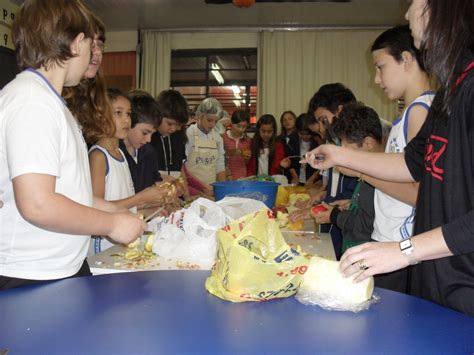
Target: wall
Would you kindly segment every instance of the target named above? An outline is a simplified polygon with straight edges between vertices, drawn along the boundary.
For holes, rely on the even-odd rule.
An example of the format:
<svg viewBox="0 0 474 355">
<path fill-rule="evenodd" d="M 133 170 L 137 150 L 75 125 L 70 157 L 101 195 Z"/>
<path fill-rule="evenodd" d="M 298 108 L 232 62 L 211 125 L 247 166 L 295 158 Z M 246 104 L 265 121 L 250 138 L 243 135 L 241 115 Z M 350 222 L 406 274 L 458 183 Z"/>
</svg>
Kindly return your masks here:
<svg viewBox="0 0 474 355">
<path fill-rule="evenodd" d="M 138 68 L 139 66 L 138 57 L 136 53 L 138 42 L 138 31 L 118 31 L 114 32 L 106 32 L 106 49 L 103 58 L 102 66 L 107 82 L 108 87 L 112 87 L 121 89 L 127 91 L 137 86 Z"/>
<path fill-rule="evenodd" d="M 11 28 L 14 17 L 18 7 L 17 5 L 8 0 L 0 0 L 0 7 L 1 11 L 0 16 L 0 46 L 9 48 L 14 50 L 11 33 Z"/>
<path fill-rule="evenodd" d="M 185 49 L 207 49 L 230 48 L 257 48 L 258 42 L 258 32 L 196 32 L 192 33 L 172 33 L 171 40 L 172 50 Z"/>
</svg>

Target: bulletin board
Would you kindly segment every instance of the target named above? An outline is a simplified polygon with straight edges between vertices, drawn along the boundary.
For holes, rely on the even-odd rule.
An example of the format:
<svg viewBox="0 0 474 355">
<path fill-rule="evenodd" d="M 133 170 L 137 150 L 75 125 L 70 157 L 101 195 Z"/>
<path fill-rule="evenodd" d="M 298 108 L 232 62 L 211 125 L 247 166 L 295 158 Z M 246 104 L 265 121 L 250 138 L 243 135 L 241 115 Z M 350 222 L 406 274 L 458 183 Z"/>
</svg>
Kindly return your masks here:
<svg viewBox="0 0 474 355">
<path fill-rule="evenodd" d="M 15 14 L 18 7 L 9 0 L 0 0 L 0 77 L 0 89 L 4 87 L 6 84 L 14 78 L 18 71 L 16 61 L 13 42 L 11 32 L 12 25 L 15 18 Z"/>
</svg>

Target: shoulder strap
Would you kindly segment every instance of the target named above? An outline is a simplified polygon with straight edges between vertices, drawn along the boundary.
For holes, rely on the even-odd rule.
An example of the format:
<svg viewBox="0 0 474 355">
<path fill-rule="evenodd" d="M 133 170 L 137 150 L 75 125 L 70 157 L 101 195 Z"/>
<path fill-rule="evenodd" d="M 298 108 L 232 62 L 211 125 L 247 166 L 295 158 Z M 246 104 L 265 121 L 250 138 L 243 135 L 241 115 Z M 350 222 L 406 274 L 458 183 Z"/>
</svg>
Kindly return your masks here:
<svg viewBox="0 0 474 355">
<path fill-rule="evenodd" d="M 104 155 L 106 164 L 106 168 L 105 177 L 107 177 L 109 172 L 109 168 L 108 155 L 106 149 L 98 145 L 95 145 L 91 147 L 89 151 L 89 154 L 96 150 L 101 152 Z"/>
<path fill-rule="evenodd" d="M 424 107 L 428 112 L 430 108 L 430 106 L 429 105 L 422 101 L 416 101 L 416 100 L 410 104 L 407 108 L 405 114 L 406 118 L 404 121 L 404 125 L 403 129 L 405 140 L 408 144 L 408 128 L 409 118 L 409 114 L 412 108 L 416 106 L 420 106 Z"/>
</svg>

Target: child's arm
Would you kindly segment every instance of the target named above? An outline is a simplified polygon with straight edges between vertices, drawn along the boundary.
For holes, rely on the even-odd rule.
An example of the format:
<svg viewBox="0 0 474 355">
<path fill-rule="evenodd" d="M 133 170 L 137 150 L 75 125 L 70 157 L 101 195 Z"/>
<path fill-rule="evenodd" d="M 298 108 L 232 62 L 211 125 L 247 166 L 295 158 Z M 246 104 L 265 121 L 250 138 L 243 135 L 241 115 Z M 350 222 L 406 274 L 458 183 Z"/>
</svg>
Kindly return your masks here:
<svg viewBox="0 0 474 355">
<path fill-rule="evenodd" d="M 299 177 L 295 169 L 294 168 L 290 168 L 290 171 L 289 169 L 292 178 L 291 183 L 296 184 L 300 183 L 299 182 Z"/>
<path fill-rule="evenodd" d="M 316 169 L 327 169 L 333 166 L 342 166 L 385 180 L 400 182 L 413 182 L 414 178 L 411 174 L 405 161 L 405 153 L 377 153 L 351 149 L 329 144 L 324 144 L 307 154 L 308 162 Z M 318 159 L 315 157 L 324 157 L 324 159 Z"/>
<path fill-rule="evenodd" d="M 165 203 L 165 199 L 167 199 L 168 190 L 164 188 L 160 188 L 158 184 L 146 188 L 138 193 L 123 199 L 111 201 L 110 202 L 127 209 L 137 206 L 149 204 L 152 205 L 160 205 Z M 105 183 L 107 164 L 107 159 L 102 151 L 97 149 L 92 151 L 89 156 L 93 192 L 94 196 L 100 199 L 104 199 L 105 193 Z M 168 198 L 173 198 L 173 195 Z"/>
<path fill-rule="evenodd" d="M 104 199 L 105 195 L 105 182 L 107 171 L 107 159 L 104 153 L 97 148 L 89 153 L 89 162 L 91 174 L 92 187 L 94 196 L 100 198 Z"/>
<path fill-rule="evenodd" d="M 381 180 L 364 174 L 360 174 L 363 179 L 368 183 L 379 190 L 394 198 L 411 206 L 416 207 L 417 199 L 418 195 L 419 183 L 397 183 Z"/>
<path fill-rule="evenodd" d="M 15 199 L 19 212 L 26 221 L 40 228 L 55 232 L 82 235 L 106 235 L 118 242 L 127 244 L 139 237 L 148 226 L 136 216 L 129 213 L 109 213 L 79 204 L 61 194 L 55 192 L 56 177 L 51 175 L 31 173 L 18 176 L 13 179 L 13 187 L 15 195 Z"/>
<path fill-rule="evenodd" d="M 315 171 L 306 181 L 305 185 L 307 186 L 311 186 L 315 184 L 317 181 L 318 175 L 319 177 L 319 172 L 317 171 Z"/>
<path fill-rule="evenodd" d="M 426 119 L 428 112 L 427 108 L 421 105 L 416 105 L 416 104 L 411 107 L 407 118 L 408 122 L 407 139 L 406 138 L 407 143 L 411 141 L 418 133 L 423 125 Z"/>
<path fill-rule="evenodd" d="M 93 207 L 102 211 L 107 212 L 113 213 L 118 212 L 128 212 L 130 211 L 126 208 L 112 202 L 104 200 L 103 198 L 99 198 L 95 196 L 93 196 Z"/>
<path fill-rule="evenodd" d="M 190 187 L 201 193 L 202 193 L 209 197 L 213 197 L 213 189 L 211 185 L 206 184 L 192 174 L 186 166 L 187 165 L 183 164 L 183 171 L 185 172 L 186 178 L 188 185 L 188 190 Z"/>
<path fill-rule="evenodd" d="M 400 183 L 387 181 L 383 180 L 342 167 L 338 167 L 338 170 L 343 174 L 347 176 L 352 176 L 356 177 L 361 178 L 366 182 L 371 185 L 375 188 L 398 200 L 414 207 L 416 206 L 417 199 L 418 193 L 418 188 L 419 184 L 415 182 L 411 183 Z"/>
<path fill-rule="evenodd" d="M 394 182 L 378 179 L 372 176 L 359 173 L 352 172 L 348 169 L 340 168 L 339 170 L 345 175 L 352 176 L 356 176 L 363 179 L 372 186 L 392 197 L 398 200 L 414 207 L 416 206 L 418 194 L 419 184 L 416 182 L 410 182 L 404 183 Z M 414 105 L 410 110 L 407 118 L 408 122 L 407 137 L 407 142 L 410 142 L 418 133 L 426 119 L 428 110 L 423 105 Z"/>
</svg>

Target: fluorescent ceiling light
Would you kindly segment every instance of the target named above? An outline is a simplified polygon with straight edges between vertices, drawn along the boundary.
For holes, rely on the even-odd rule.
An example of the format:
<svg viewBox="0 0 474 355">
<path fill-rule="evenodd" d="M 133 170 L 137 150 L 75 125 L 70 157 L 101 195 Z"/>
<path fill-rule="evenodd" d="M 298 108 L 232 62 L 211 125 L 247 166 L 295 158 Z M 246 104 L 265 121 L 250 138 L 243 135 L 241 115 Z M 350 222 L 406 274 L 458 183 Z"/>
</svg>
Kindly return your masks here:
<svg viewBox="0 0 474 355">
<path fill-rule="evenodd" d="M 236 93 L 236 95 L 241 93 L 239 92 L 241 91 L 239 87 L 235 85 L 232 85 L 231 88 L 235 95 Z"/>
<path fill-rule="evenodd" d="M 221 69 L 217 63 L 211 63 L 211 72 L 214 77 L 219 84 L 221 85 L 224 83 L 224 79 L 221 74 L 219 70 Z"/>
</svg>

